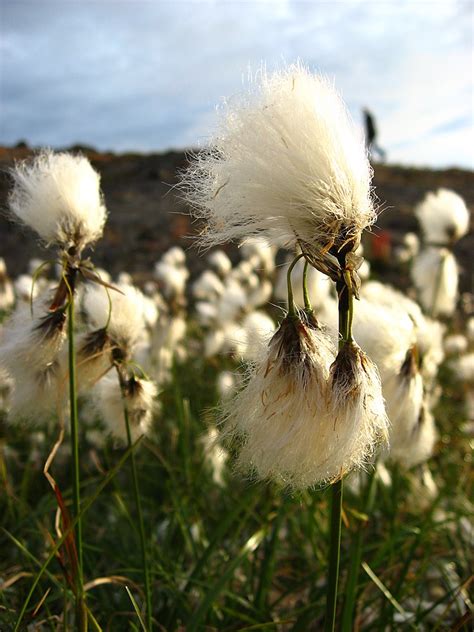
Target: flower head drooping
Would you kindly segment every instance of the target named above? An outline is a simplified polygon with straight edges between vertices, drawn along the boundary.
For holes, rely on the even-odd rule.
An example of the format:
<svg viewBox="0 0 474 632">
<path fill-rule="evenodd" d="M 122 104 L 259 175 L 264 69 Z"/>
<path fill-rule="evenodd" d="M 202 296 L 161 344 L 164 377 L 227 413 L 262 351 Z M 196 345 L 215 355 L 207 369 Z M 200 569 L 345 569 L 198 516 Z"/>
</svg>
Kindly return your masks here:
<svg viewBox="0 0 474 632">
<path fill-rule="evenodd" d="M 338 433 L 337 455 L 341 463 L 341 476 L 351 469 L 363 466 L 373 454 L 377 445 L 388 440 L 389 421 L 386 414 L 379 373 L 376 366 L 354 341 L 347 341 L 341 348 L 331 368 L 330 397 L 334 431 Z"/>
<path fill-rule="evenodd" d="M 375 215 L 370 194 L 371 170 L 363 141 L 356 132 L 343 103 L 329 82 L 297 64 L 270 76 L 261 70 L 249 93 L 240 100 L 227 102 L 223 107 L 222 122 L 209 150 L 197 155 L 183 178 L 183 189 L 197 216 L 204 217 L 208 222 L 208 229 L 202 240 L 210 245 L 251 236 L 265 236 L 271 244 L 279 241 L 288 246 L 299 244 L 313 264 L 336 280 L 341 267 L 330 247 L 339 248 L 349 242 L 351 252 L 356 251 L 362 230 L 373 223 Z M 358 263 L 355 257 L 349 264 L 355 269 Z"/>
<path fill-rule="evenodd" d="M 33 161 L 20 163 L 11 171 L 14 185 L 8 201 L 10 210 L 20 221 L 34 229 L 47 245 L 54 244 L 67 251 L 72 247 L 78 252 L 97 240 L 102 234 L 106 218 L 106 211 L 99 188 L 100 177 L 85 157 L 46 151 L 39 154 Z"/>
<path fill-rule="evenodd" d="M 140 436 L 146 434 L 150 431 L 156 404 L 157 388 L 154 382 L 135 376 L 128 377 L 121 385 L 113 373 L 103 378 L 94 389 L 95 396 L 93 401 L 98 413 L 105 424 L 108 433 L 118 441 L 124 444 L 127 440 L 126 428 L 123 422 L 124 405 L 127 409 L 132 442 Z"/>
<path fill-rule="evenodd" d="M 13 381 L 13 391 L 11 409 L 11 416 L 28 416 L 32 412 L 49 414 L 59 402 L 62 388 L 59 380 L 60 354 L 66 335 L 65 329 L 66 315 L 64 308 L 52 312 L 46 307 L 51 300 L 49 293 L 33 302 L 34 317 L 29 306 L 21 303 L 10 317 L 3 328 L 0 344 L 0 365 L 6 370 Z"/>
<path fill-rule="evenodd" d="M 251 365 L 244 388 L 232 399 L 225 403 L 224 413 L 226 433 L 237 439 L 241 444 L 238 464 L 241 469 L 250 471 L 259 478 L 276 480 L 292 488 L 302 488 L 326 481 L 339 475 L 339 462 L 334 466 L 335 455 L 331 449 L 333 438 L 331 432 L 326 432 L 328 425 L 332 427 L 327 418 L 327 386 L 330 366 L 336 352 L 331 341 L 315 321 L 303 314 L 296 318 L 286 317 L 268 345 L 263 358 Z"/>
</svg>

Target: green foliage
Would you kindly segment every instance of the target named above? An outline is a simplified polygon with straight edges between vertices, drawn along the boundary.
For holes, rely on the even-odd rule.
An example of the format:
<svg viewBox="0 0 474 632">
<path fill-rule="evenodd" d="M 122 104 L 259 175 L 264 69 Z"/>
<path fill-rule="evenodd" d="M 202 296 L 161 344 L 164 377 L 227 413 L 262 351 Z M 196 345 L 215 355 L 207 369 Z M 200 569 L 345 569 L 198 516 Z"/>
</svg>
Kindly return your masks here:
<svg viewBox="0 0 474 632">
<path fill-rule="evenodd" d="M 212 363 L 196 358 L 174 367 L 173 380 L 160 395 L 162 407 L 153 436 L 142 441 L 135 451 L 150 564 L 156 630 L 320 630 L 324 613 L 327 567 L 329 490 L 290 495 L 275 486 L 242 480 L 229 468 L 222 486 L 213 481 L 212 470 L 200 439 L 216 405 L 215 380 L 224 363 Z M 470 560 L 469 521 L 472 517 L 469 447 L 463 428 L 463 397 L 446 370 L 441 373 L 443 392 L 436 414 L 441 435 L 434 458 L 427 464 L 440 493 L 431 498 L 420 486 L 422 468 L 406 473 L 389 466 L 393 484 L 385 485 L 377 475 L 372 509 L 368 511 L 364 494 L 368 475 L 355 474 L 345 484 L 338 622 L 341 618 L 350 564 L 355 558 L 352 544 L 362 529 L 362 562 L 357 582 L 353 628 L 364 631 L 397 630 L 469 630 L 466 610 Z M 56 498 L 41 471 L 56 438 L 57 427 L 44 428 L 42 441 L 30 427 L 8 426 L 1 422 L 0 475 L 4 491 L 0 497 L 0 630 L 12 630 L 35 578 L 58 539 L 55 529 Z M 95 620 L 90 619 L 89 629 L 142 630 L 144 601 L 138 523 L 135 515 L 132 477 L 126 461 L 89 507 L 83 521 L 85 587 L 87 591 L 87 605 Z M 58 558 L 52 560 L 39 580 L 23 621 L 38 630 L 64 629 L 58 619 L 66 614 L 69 627 L 74 619 L 73 599 Z M 80 448 L 82 506 L 92 498 L 126 452 L 107 443 L 102 447 L 92 444 L 83 431 Z M 51 470 L 68 505 L 72 503 L 68 448 L 65 440 Z"/>
</svg>

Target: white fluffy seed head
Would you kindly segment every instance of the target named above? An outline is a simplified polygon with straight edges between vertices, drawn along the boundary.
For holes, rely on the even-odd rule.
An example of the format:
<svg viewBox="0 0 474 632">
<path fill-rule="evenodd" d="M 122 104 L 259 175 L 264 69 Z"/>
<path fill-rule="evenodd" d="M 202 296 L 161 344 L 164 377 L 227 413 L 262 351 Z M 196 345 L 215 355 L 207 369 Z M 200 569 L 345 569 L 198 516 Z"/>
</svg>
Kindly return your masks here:
<svg viewBox="0 0 474 632">
<path fill-rule="evenodd" d="M 148 434 L 151 428 L 158 390 L 154 382 L 135 377 L 131 377 L 126 383 L 125 402 L 127 408 L 131 433 L 133 442 L 140 436 Z M 103 378 L 97 385 L 93 392 L 93 403 L 99 416 L 105 424 L 107 432 L 120 443 L 126 443 L 126 431 L 124 413 L 124 404 L 117 376 L 114 372 Z"/>
<path fill-rule="evenodd" d="M 453 191 L 448 189 L 440 188 L 436 193 L 432 192 L 427 193 L 424 199 L 415 209 L 415 213 L 421 225 L 424 237 L 426 242 L 441 245 L 452 243 L 458 240 L 467 233 L 469 226 L 469 212 L 462 197 Z"/>
<path fill-rule="evenodd" d="M 362 467 L 374 454 L 379 443 L 387 443 L 390 423 L 385 410 L 385 405 L 380 377 L 377 367 L 355 342 L 349 342 L 343 345 L 331 367 L 330 386 L 331 415 L 333 419 L 334 427 L 340 435 L 339 456 L 341 460 L 341 475 L 352 469 Z"/>
<path fill-rule="evenodd" d="M 127 285 L 117 286 L 118 291 L 112 289 L 108 290 L 99 285 L 94 284 L 87 287 L 83 301 L 83 307 L 92 330 L 103 330 L 107 325 L 107 334 L 113 348 L 119 350 L 122 358 L 126 359 L 132 356 L 138 344 L 146 338 L 145 317 L 146 305 L 143 294 L 133 286 Z"/>
<path fill-rule="evenodd" d="M 468 346 L 468 340 L 464 335 L 460 334 L 451 334 L 444 339 L 443 344 L 444 350 L 447 355 L 459 355 L 463 353 L 467 350 Z"/>
<path fill-rule="evenodd" d="M 468 384 L 474 384 L 474 352 L 472 352 L 464 355 L 452 362 L 451 366 L 458 380 Z"/>
<path fill-rule="evenodd" d="M 231 271 L 232 267 L 232 263 L 226 253 L 222 250 L 215 250 L 209 254 L 207 259 L 209 263 L 217 272 L 219 274 L 224 277 Z"/>
<path fill-rule="evenodd" d="M 270 274 L 274 271 L 275 265 L 275 255 L 276 249 L 273 245 L 269 244 L 267 240 L 262 238 L 252 237 L 246 239 L 240 246 L 242 256 L 246 259 L 252 262 L 254 268 L 260 272 L 266 274 Z"/>
<path fill-rule="evenodd" d="M 418 292 L 419 299 L 425 311 L 432 316 L 449 316 L 453 314 L 456 308 L 458 293 L 458 266 L 454 255 L 448 250 L 444 248 L 428 247 L 421 251 L 419 255 L 414 259 L 411 272 L 413 282 Z"/>
<path fill-rule="evenodd" d="M 209 300 L 214 299 L 222 294 L 224 290 L 224 285 L 220 278 L 213 272 L 209 270 L 205 270 L 193 284 L 192 289 L 193 296 L 197 299 L 202 300 Z"/>
<path fill-rule="evenodd" d="M 252 365 L 247 376 L 245 387 L 229 402 L 224 405 L 225 433 L 234 436 L 240 444 L 238 467 L 262 479 L 273 479 L 296 490 L 334 480 L 353 467 L 361 465 L 372 451 L 377 435 L 386 432 L 386 419 L 376 370 L 358 349 L 355 356 L 352 377 L 345 376 L 343 382 L 351 385 L 345 392 L 345 401 L 341 400 L 341 380 L 334 377 L 339 371 L 341 360 L 334 364 L 335 349 L 331 340 L 313 320 L 303 316 L 296 320 L 285 318 L 260 360 Z M 357 380 L 357 394 L 352 388 Z"/>
<path fill-rule="evenodd" d="M 251 85 L 248 94 L 224 104 L 220 126 L 208 150 L 196 156 L 183 178 L 182 184 L 185 197 L 197 215 L 208 220 L 208 229 L 202 240 L 210 245 L 253 236 L 264 236 L 272 243 L 280 239 L 287 245 L 294 245 L 297 241 L 318 252 L 344 233 L 344 240 L 352 236 L 356 246 L 362 230 L 374 221 L 375 215 L 370 195 L 371 170 L 362 138 L 356 131 L 342 101 L 328 81 L 297 64 L 270 75 L 262 70 Z"/>
<path fill-rule="evenodd" d="M 186 255 L 183 249 L 178 246 L 174 246 L 164 253 L 161 260 L 170 265 L 173 265 L 177 267 L 185 266 L 186 260 Z"/>
<path fill-rule="evenodd" d="M 398 463 L 405 468 L 410 468 L 422 463 L 431 457 L 437 437 L 437 433 L 433 416 L 425 402 L 423 402 L 420 408 L 417 420 L 410 428 L 405 428 L 406 432 L 397 432 L 391 437 L 390 452 L 390 459 Z"/>
<path fill-rule="evenodd" d="M 100 176 L 92 167 L 86 158 L 65 153 L 54 153 L 46 151 L 36 156 L 32 161 L 27 161 L 17 164 L 11 172 L 14 184 L 8 200 L 10 212 L 23 223 L 34 229 L 46 244 L 55 244 L 65 249 L 74 246 L 78 252 L 101 237 L 106 219 L 106 211 L 100 191 Z"/>
<path fill-rule="evenodd" d="M 48 307 L 52 297 L 48 294 L 36 300 L 33 304 L 33 317 L 29 305 L 20 304 L 7 321 L 1 332 L 0 347 L 0 367 L 6 370 L 13 382 L 11 402 L 11 416 L 33 417 L 48 414 L 59 405 L 67 391 L 61 378 L 60 355 L 66 335 L 66 316 L 63 311 L 49 312 Z"/>
<path fill-rule="evenodd" d="M 189 272 L 185 266 L 178 266 L 163 260 L 156 263 L 154 271 L 155 277 L 159 282 L 163 294 L 167 299 L 178 298 L 184 295 L 187 280 L 189 276 Z"/>
</svg>

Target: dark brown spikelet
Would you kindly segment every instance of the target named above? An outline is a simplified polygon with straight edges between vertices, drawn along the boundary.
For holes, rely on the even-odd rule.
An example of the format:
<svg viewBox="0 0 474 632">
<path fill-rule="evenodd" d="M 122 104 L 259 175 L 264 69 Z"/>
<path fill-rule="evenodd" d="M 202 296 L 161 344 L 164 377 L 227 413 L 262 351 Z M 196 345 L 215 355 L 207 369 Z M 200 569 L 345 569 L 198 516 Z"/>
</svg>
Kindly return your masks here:
<svg viewBox="0 0 474 632">
<path fill-rule="evenodd" d="M 88 333 L 85 337 L 82 345 L 80 349 L 80 354 L 85 357 L 94 357 L 103 352 L 110 341 L 106 328 L 101 328 L 101 329 Z"/>
<path fill-rule="evenodd" d="M 66 314 L 64 308 L 49 312 L 49 313 L 41 318 L 39 322 L 34 329 L 36 331 L 42 334 L 47 339 L 52 338 L 63 331 L 66 320 Z"/>
<path fill-rule="evenodd" d="M 361 381 L 357 371 L 359 360 L 363 368 L 363 356 L 359 347 L 354 343 L 350 341 L 345 343 L 339 351 L 335 360 L 330 369 L 331 375 L 331 385 L 332 391 L 340 396 L 350 397 L 358 394 Z"/>
</svg>

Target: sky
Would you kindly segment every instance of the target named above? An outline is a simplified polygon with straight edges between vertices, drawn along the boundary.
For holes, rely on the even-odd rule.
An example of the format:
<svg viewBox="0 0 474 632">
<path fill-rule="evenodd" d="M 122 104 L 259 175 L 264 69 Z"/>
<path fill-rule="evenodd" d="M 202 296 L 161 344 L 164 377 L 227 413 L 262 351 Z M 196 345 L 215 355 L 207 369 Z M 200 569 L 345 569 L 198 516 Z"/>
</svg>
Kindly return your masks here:
<svg viewBox="0 0 474 632">
<path fill-rule="evenodd" d="M 66 147 L 78 143 L 116 151 L 157 151 L 205 146 L 216 123 L 216 106 L 225 98 L 243 90 L 249 69 L 255 71 L 264 63 L 269 71 L 299 59 L 311 69 L 333 78 L 357 123 L 362 125 L 361 109 L 367 105 L 376 116 L 380 144 L 388 153 L 388 162 L 433 167 L 459 166 L 474 169 L 474 70 L 473 65 L 474 3 L 454 0 L 343 0 L 295 2 L 291 0 L 215 1 L 109 0 L 0 0 L 0 144 L 13 144 L 22 139 L 34 146 Z"/>
</svg>

